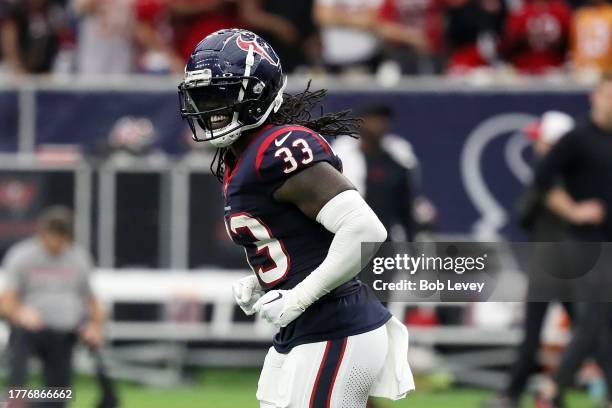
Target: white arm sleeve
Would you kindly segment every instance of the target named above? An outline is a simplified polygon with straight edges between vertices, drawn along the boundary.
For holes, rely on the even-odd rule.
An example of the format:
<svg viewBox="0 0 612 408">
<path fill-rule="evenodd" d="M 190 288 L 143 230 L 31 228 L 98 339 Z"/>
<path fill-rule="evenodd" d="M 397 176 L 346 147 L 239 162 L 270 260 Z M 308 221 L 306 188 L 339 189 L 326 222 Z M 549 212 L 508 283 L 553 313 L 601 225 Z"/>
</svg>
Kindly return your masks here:
<svg viewBox="0 0 612 408">
<path fill-rule="evenodd" d="M 361 242 L 383 242 L 387 236 L 386 230 L 376 215 L 356 190 L 348 190 L 337 195 L 324 205 L 317 215 L 316 220 L 323 225 L 326 229 L 335 234 L 326 257 L 320 265 L 307 277 L 294 288 L 300 306 L 306 308 L 323 296 L 355 276 L 359 273 L 361 265 Z"/>
</svg>

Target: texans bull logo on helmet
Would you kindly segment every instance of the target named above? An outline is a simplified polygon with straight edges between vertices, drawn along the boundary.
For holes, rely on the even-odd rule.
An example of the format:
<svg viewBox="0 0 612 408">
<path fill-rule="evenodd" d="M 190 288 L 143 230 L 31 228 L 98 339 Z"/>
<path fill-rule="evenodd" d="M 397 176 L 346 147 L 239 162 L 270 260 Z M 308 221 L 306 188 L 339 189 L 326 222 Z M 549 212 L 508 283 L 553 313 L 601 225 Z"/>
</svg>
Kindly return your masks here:
<svg viewBox="0 0 612 408">
<path fill-rule="evenodd" d="M 274 66 L 278 66 L 279 62 L 278 57 L 276 57 L 276 61 L 274 58 L 267 50 L 258 43 L 256 35 L 251 39 L 244 39 L 241 33 L 236 39 L 236 43 L 239 48 L 247 52 L 249 51 L 249 47 L 252 46 L 253 48 L 253 52 L 259 55 L 264 59 Z M 264 43 L 264 47 L 268 45 Z"/>
</svg>

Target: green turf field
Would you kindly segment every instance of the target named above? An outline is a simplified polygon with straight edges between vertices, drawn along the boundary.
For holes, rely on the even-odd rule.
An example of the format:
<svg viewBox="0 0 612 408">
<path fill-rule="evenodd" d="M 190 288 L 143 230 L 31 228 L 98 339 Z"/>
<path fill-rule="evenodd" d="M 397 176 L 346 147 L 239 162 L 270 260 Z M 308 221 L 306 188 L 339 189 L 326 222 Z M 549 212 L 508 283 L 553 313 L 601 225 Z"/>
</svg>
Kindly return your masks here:
<svg viewBox="0 0 612 408">
<path fill-rule="evenodd" d="M 197 381 L 192 384 L 169 388 L 153 388 L 125 383 L 119 384 L 122 407 L 129 408 L 258 408 L 255 398 L 258 370 L 224 370 L 216 369 L 202 372 Z M 398 402 L 380 401 L 380 408 L 476 408 L 489 392 L 463 388 L 443 390 L 434 390 L 425 379 L 417 382 L 418 390 L 406 399 Z M 76 385 L 76 400 L 70 407 L 93 408 L 97 397 L 97 386 L 92 378 L 80 378 Z M 583 393 L 572 393 L 569 398 L 568 408 L 588 408 L 595 407 Z M 531 407 L 530 402 L 526 401 L 524 407 Z"/>
</svg>

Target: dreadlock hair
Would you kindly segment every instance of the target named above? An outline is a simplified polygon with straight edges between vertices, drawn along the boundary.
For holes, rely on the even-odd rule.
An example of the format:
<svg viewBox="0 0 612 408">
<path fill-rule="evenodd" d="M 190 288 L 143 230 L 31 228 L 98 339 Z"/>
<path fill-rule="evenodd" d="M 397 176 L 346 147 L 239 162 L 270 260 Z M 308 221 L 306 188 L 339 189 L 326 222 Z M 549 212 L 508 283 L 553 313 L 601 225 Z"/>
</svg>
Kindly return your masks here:
<svg viewBox="0 0 612 408">
<path fill-rule="evenodd" d="M 277 112 L 272 112 L 265 123 L 275 125 L 286 125 L 290 124 L 304 126 L 324 136 L 331 137 L 346 135 L 356 138 L 361 123 L 361 119 L 354 117 L 349 109 L 333 113 L 324 113 L 322 103 L 327 94 L 327 89 L 322 89 L 315 91 L 310 91 L 311 81 L 309 80 L 305 90 L 296 94 L 283 93 L 283 103 Z M 210 167 L 212 173 L 219 181 L 223 182 L 226 154 L 229 148 L 217 148 Z M 312 113 L 319 108 L 319 116 L 314 118 Z"/>
</svg>

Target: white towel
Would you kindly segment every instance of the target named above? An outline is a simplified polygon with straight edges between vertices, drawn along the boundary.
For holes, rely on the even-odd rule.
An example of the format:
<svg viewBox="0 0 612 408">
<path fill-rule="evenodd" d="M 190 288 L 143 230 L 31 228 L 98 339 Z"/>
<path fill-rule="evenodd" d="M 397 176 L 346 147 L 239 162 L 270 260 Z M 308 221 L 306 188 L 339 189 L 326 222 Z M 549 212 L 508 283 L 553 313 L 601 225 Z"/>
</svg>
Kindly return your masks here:
<svg viewBox="0 0 612 408">
<path fill-rule="evenodd" d="M 409 336 L 407 328 L 397 318 L 393 317 L 385 325 L 388 334 L 389 342 L 388 352 L 384 367 L 370 392 L 370 396 L 388 398 L 386 399 L 396 400 L 404 398 L 407 394 L 415 389 L 415 385 L 412 372 L 408 363 Z"/>
</svg>

